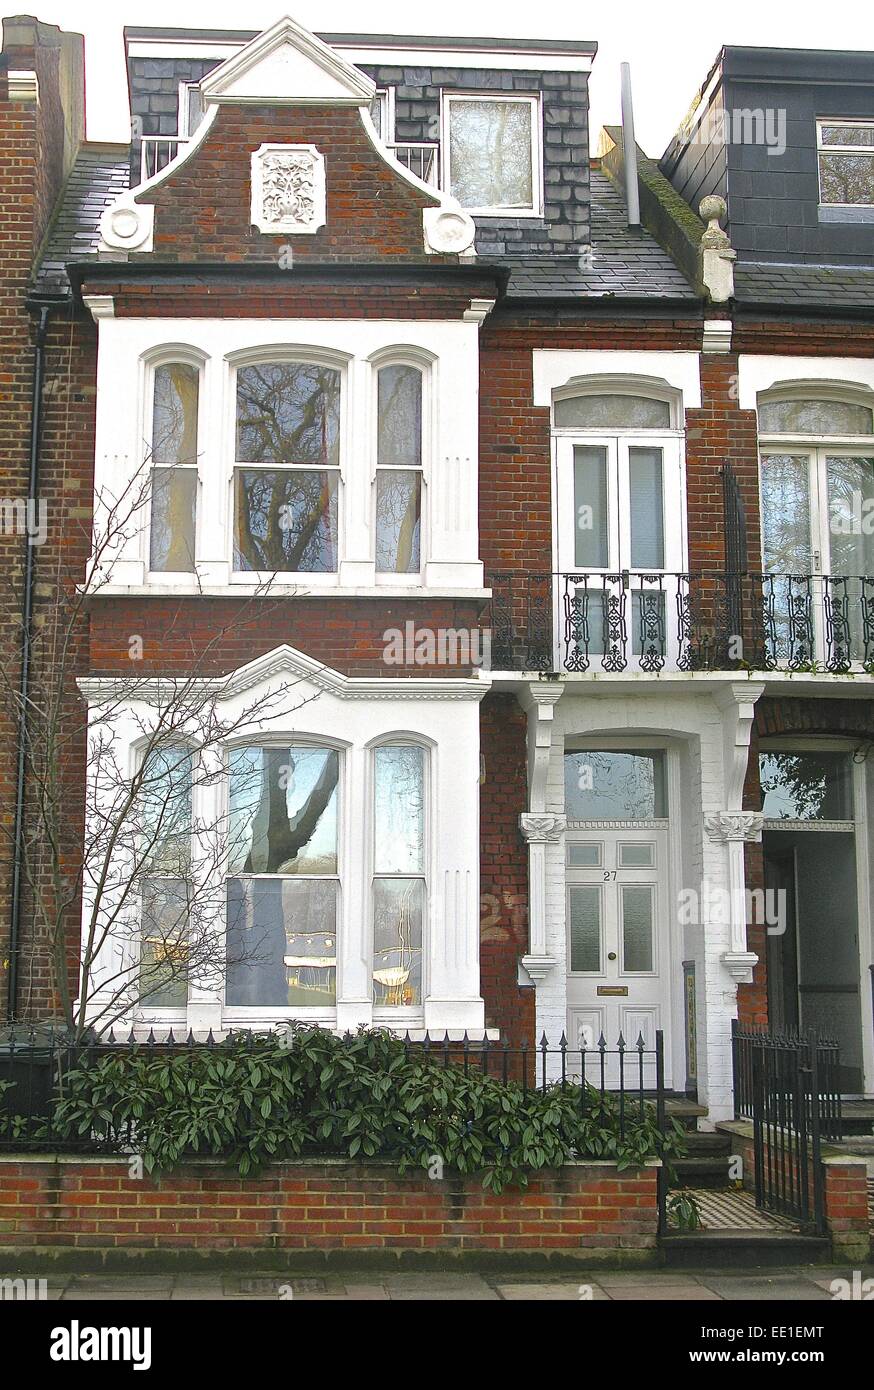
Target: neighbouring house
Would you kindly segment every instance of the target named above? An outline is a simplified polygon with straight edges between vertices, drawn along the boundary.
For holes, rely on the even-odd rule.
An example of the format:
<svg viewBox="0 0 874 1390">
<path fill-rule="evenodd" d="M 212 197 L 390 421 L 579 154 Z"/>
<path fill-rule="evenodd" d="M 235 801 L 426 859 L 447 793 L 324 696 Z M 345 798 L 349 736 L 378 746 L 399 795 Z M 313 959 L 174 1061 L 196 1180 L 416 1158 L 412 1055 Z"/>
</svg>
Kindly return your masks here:
<svg viewBox="0 0 874 1390">
<path fill-rule="evenodd" d="M 84 142 L 82 41 L 29 18 L 5 20 L 0 112 L 4 189 L 1 314 L 10 357 L 1 400 L 9 499 L 2 540 L 13 582 L 3 597 L 4 667 L 17 673 L 22 603 L 31 590 L 39 623 L 60 558 L 86 576 L 91 529 L 106 534 L 68 710 L 82 748 L 65 771 L 70 834 L 88 837 L 106 792 L 85 738 L 83 702 L 121 781 L 141 764 L 144 735 L 172 682 L 198 681 L 179 758 L 155 762 L 142 822 L 169 814 L 142 882 L 96 958 L 88 1009 L 99 1017 L 121 970 L 132 982 L 118 1015 L 126 1026 L 204 1033 L 302 1018 L 343 1030 L 370 1025 L 517 1044 L 566 1035 L 570 1050 L 664 1035 L 667 1086 L 696 1093 L 711 1123 L 732 1115 L 731 1020 L 830 1029 L 840 1039 L 847 1093 L 874 1093 L 868 805 L 874 792 L 874 113 L 872 55 L 726 48 L 658 166 L 610 127 L 590 161 L 587 87 L 594 42 L 313 35 L 288 18 L 261 34 L 136 27 L 125 31 L 133 136 L 123 147 Z M 11 853 L 0 878 L 7 1017 L 46 1018 L 57 1005 L 52 960 Z M 137 950 L 169 959 L 196 843 L 198 901 L 217 905 L 198 922 L 214 962 L 137 995 Z M 8 825 L 28 815 L 15 723 L 6 714 L 0 773 Z M 98 889 L 88 871 L 65 916 L 70 979 Z M 15 499 L 35 499 L 34 480 L 48 512 L 43 545 L 15 529 Z M 112 510 L 143 489 L 137 524 L 112 528 Z"/>
</svg>

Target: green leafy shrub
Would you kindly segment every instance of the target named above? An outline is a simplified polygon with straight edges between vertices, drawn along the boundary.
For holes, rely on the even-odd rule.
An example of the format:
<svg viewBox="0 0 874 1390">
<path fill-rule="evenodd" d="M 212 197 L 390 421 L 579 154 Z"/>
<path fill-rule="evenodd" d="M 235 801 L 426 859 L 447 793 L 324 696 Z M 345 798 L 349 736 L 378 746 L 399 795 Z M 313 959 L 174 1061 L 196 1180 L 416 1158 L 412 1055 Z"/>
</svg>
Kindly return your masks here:
<svg viewBox="0 0 874 1390">
<path fill-rule="evenodd" d="M 443 1060 L 383 1032 L 363 1030 L 340 1038 L 320 1028 L 297 1026 L 284 1036 L 235 1034 L 220 1045 L 164 1052 L 141 1046 L 103 1054 L 67 1072 L 54 1111 L 54 1133 L 62 1138 L 136 1150 L 148 1172 L 167 1170 L 194 1156 L 220 1156 L 236 1166 L 241 1176 L 252 1175 L 269 1162 L 308 1155 L 392 1158 L 401 1172 L 439 1162 L 461 1174 L 481 1174 L 483 1186 L 499 1193 L 507 1184 L 525 1185 L 528 1173 L 579 1158 L 613 1159 L 623 1169 L 656 1155 L 669 1157 L 678 1152 L 680 1129 L 674 1125 L 666 1139 L 659 1134 L 654 1107 L 626 1097 L 624 1123 L 620 1126 L 619 1097 L 587 1088 L 585 1108 L 578 1085 L 553 1086 L 542 1092 L 482 1075 L 478 1066 L 443 1065 Z"/>
</svg>

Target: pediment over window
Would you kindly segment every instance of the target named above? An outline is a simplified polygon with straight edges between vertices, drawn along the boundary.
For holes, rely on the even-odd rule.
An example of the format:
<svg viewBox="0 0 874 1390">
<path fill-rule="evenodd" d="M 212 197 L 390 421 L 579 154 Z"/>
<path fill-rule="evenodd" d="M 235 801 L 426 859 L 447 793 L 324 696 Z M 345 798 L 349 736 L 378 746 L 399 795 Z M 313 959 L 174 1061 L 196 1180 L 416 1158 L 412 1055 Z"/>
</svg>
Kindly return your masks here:
<svg viewBox="0 0 874 1390">
<path fill-rule="evenodd" d="M 285 17 L 211 72 L 200 84 L 204 105 L 229 103 L 346 105 L 358 106 L 373 99 L 375 86 L 371 79 L 290 17 Z"/>
</svg>

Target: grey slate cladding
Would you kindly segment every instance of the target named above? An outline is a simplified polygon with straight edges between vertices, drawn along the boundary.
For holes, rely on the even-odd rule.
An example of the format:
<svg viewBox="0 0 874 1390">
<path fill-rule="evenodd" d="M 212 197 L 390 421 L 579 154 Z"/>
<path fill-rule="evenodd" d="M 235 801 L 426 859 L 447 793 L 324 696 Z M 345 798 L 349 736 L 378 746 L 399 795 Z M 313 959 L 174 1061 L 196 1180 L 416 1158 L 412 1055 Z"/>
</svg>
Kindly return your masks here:
<svg viewBox="0 0 874 1390">
<path fill-rule="evenodd" d="M 627 228 L 623 201 L 603 174 L 589 172 L 586 74 L 536 71 L 508 72 L 469 67 L 416 67 L 387 65 L 362 67 L 380 87 L 395 87 L 396 140 L 400 143 L 434 142 L 440 138 L 440 91 L 541 93 L 544 133 L 544 218 L 499 217 L 478 219 L 476 249 L 483 258 L 505 263 L 511 269 L 510 295 L 515 298 L 598 298 L 608 297 L 695 298 L 692 290 L 669 256 L 646 230 Z M 39 273 L 39 284 L 45 288 L 68 288 L 63 263 L 97 253 L 99 216 L 109 201 L 139 176 L 140 146 L 132 143 L 129 163 L 120 147 L 85 147 L 71 174 Z M 180 82 L 200 80 L 218 60 L 131 59 L 129 77 L 134 114 L 142 118 L 144 133 L 172 135 L 177 131 L 175 106 Z M 170 100 L 174 106 L 173 114 L 165 109 Z"/>
<path fill-rule="evenodd" d="M 851 266 L 817 266 L 763 262 L 738 261 L 735 271 L 736 298 L 739 304 L 790 305 L 813 307 L 856 308 L 874 309 L 874 269 Z"/>
<path fill-rule="evenodd" d="M 586 74 L 500 71 L 476 68 L 419 68 L 360 65 L 379 87 L 395 88 L 395 140 L 399 143 L 435 142 L 440 135 L 441 91 L 541 94 L 544 162 L 544 218 L 489 217 L 477 219 L 477 253 L 490 257 L 562 254 L 589 245 L 588 99 Z"/>
<path fill-rule="evenodd" d="M 99 241 L 99 219 L 106 207 L 129 186 L 130 179 L 127 147 L 108 145 L 86 145 L 80 151 L 68 178 L 58 209 L 50 228 L 43 257 L 34 277 L 36 289 L 48 292 L 65 292 L 70 290 L 65 268 L 67 261 L 82 259 L 97 253 Z"/>
</svg>

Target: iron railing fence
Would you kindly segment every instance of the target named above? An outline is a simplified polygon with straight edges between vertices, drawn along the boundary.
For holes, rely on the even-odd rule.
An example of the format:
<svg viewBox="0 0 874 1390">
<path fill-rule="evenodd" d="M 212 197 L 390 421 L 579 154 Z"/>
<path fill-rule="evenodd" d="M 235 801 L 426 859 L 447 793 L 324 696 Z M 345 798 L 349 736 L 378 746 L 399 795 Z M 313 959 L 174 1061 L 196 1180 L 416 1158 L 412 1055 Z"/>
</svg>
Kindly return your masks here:
<svg viewBox="0 0 874 1390">
<path fill-rule="evenodd" d="M 613 573 L 495 571 L 486 577 L 493 594 L 488 604 L 492 669 L 550 672 L 645 672 L 749 669 L 824 670 L 835 673 L 874 668 L 874 576 L 736 573 L 723 571 L 645 573 L 624 570 Z"/>
<path fill-rule="evenodd" d="M 834 1040 L 820 1037 L 812 1030 L 806 1034 L 795 1031 L 769 1032 L 742 1028 L 735 1022 L 732 1035 L 735 1117 L 753 1120 L 756 1205 L 794 1219 L 823 1233 L 825 1224 L 821 1145 L 823 1140 L 840 1141 L 842 1134 L 839 1045 Z"/>
<path fill-rule="evenodd" d="M 652 1106 L 660 1132 L 665 1133 L 664 1036 L 660 1030 L 649 1048 L 641 1035 L 633 1045 L 620 1036 L 615 1047 L 609 1047 L 602 1035 L 594 1045 L 572 1048 L 563 1034 L 557 1046 L 552 1046 L 544 1034 L 539 1043 L 522 1041 L 518 1046 L 483 1039 L 407 1033 L 402 1038 L 407 1057 L 420 1052 L 444 1068 L 455 1067 L 500 1081 L 517 1083 L 525 1091 L 578 1087 L 581 1114 L 595 1113 L 610 1103 L 617 1117 L 620 1135 L 624 1135 L 626 1120 Z M 112 1033 L 101 1039 L 71 1040 L 63 1034 L 12 1027 L 0 1038 L 0 1149 L 52 1144 L 86 1150 L 94 1145 L 89 1135 L 68 1141 L 56 1131 L 53 1121 L 54 1102 L 64 1091 L 65 1077 L 73 1067 L 123 1053 L 174 1057 L 207 1049 L 220 1050 L 227 1042 L 240 1040 L 253 1049 L 266 1034 L 243 1030 L 217 1038 L 211 1032 L 203 1039 L 176 1036 L 172 1029 L 162 1035 L 132 1031 L 120 1039 Z"/>
</svg>

